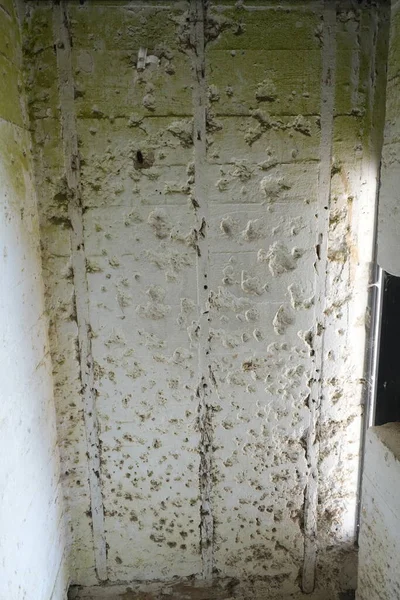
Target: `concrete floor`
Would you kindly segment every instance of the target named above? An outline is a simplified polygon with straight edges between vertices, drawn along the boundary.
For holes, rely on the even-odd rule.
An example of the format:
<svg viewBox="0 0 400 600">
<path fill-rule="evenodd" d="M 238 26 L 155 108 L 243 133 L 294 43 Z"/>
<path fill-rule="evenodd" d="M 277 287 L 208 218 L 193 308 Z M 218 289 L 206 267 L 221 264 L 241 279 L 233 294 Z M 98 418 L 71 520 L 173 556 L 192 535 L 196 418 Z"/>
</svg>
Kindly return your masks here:
<svg viewBox="0 0 400 600">
<path fill-rule="evenodd" d="M 132 587 L 126 585 L 106 587 L 87 588 L 83 589 L 78 586 L 71 588 L 69 594 L 69 600 L 157 600 L 234 600 L 232 593 L 232 586 L 228 584 L 225 588 L 220 587 L 211 589 L 210 588 L 198 587 L 184 583 L 176 583 L 178 584 L 170 585 L 150 584 L 146 586 L 146 590 L 133 590 Z"/>
<path fill-rule="evenodd" d="M 216 584 L 211 588 L 197 585 L 186 581 L 170 584 L 158 582 L 154 583 L 142 583 L 136 582 L 132 584 L 96 586 L 84 588 L 80 586 L 74 586 L 69 590 L 68 600 L 253 600 L 255 596 L 252 586 L 240 586 L 236 580 L 226 580 Z M 265 600 L 354 600 L 355 595 L 354 590 L 337 594 L 319 589 L 310 594 L 299 593 L 287 596 L 277 596 L 276 590 L 270 594 L 266 591 L 260 596 Z"/>
</svg>

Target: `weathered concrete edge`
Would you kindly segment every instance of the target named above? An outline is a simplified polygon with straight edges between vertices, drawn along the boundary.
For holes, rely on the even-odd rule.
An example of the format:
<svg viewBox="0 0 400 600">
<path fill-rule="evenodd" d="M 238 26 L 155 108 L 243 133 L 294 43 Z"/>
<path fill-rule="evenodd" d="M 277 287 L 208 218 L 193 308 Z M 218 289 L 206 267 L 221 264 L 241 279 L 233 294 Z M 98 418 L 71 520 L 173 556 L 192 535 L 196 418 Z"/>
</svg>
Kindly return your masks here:
<svg viewBox="0 0 400 600">
<path fill-rule="evenodd" d="M 71 246 L 77 320 L 80 361 L 80 371 L 84 409 L 84 419 L 87 448 L 94 551 L 94 555 L 97 575 L 100 581 L 107 579 L 106 546 L 104 524 L 104 511 L 100 479 L 99 432 L 96 412 L 93 381 L 94 377 L 89 316 L 89 303 L 84 242 L 83 219 L 80 184 L 80 166 L 74 106 L 74 87 L 71 58 L 71 41 L 68 18 L 67 3 L 63 1 L 53 7 L 53 18 L 54 36 L 56 40 L 57 64 L 59 76 L 59 91 L 65 170 L 68 188 L 71 196 L 68 210 L 71 223 Z"/>
</svg>

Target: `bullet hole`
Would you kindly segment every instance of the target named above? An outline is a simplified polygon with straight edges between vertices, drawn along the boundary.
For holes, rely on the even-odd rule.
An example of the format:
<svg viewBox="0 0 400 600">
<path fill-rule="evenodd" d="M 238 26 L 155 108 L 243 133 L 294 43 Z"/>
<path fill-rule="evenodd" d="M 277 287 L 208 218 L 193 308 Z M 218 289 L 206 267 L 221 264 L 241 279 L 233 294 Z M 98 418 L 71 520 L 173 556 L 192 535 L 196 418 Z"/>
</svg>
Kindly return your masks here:
<svg viewBox="0 0 400 600">
<path fill-rule="evenodd" d="M 321 258 L 321 248 L 323 240 L 323 236 L 320 232 L 318 240 L 318 244 L 316 246 L 316 251 L 317 259 L 320 260 Z"/>
<path fill-rule="evenodd" d="M 208 286 L 206 285 L 204 285 L 204 289 L 207 290 L 208 288 Z"/>
<path fill-rule="evenodd" d="M 197 133 L 197 140 L 200 141 L 201 141 L 201 134 L 199 130 Z"/>
<path fill-rule="evenodd" d="M 155 159 L 153 151 L 147 151 L 138 149 L 134 155 L 134 165 L 136 169 L 147 169 L 153 166 Z"/>
</svg>

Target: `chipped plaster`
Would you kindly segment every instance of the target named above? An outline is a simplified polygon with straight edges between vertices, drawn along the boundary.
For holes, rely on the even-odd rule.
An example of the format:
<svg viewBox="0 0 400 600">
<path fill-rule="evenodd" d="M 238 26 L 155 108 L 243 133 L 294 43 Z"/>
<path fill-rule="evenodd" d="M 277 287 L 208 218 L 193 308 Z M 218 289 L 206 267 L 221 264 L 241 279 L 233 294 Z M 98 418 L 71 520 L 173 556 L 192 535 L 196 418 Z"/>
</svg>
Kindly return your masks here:
<svg viewBox="0 0 400 600">
<path fill-rule="evenodd" d="M 370 122 L 382 124 L 382 97 L 373 93 L 377 83 L 370 73 L 385 69 L 381 40 L 386 8 L 315 2 L 286 3 L 266 2 L 204 5 L 193 0 L 189 3 L 95 3 L 28 4 L 26 57 L 38 180 L 43 253 L 65 486 L 70 515 L 74 583 L 91 587 L 104 578 L 111 583 L 193 578 L 210 583 L 229 582 L 236 597 L 283 597 L 312 591 L 336 599 L 339 593 L 355 586 L 355 526 L 368 271 L 372 238 L 364 235 L 373 221 L 377 166 L 370 167 L 371 184 L 366 191 L 366 167 L 380 144 Z M 144 47 L 153 60 L 136 67 Z"/>
</svg>

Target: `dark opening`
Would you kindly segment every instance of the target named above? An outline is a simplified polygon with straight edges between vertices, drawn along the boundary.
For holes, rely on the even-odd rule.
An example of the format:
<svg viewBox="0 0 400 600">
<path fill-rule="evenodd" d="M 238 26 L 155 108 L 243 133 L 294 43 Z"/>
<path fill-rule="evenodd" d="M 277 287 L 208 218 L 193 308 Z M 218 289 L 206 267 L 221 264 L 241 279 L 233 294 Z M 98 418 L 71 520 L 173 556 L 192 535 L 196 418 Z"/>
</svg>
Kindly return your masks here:
<svg viewBox="0 0 400 600">
<path fill-rule="evenodd" d="M 400 333 L 400 278 L 384 272 L 382 284 L 383 288 L 382 297 L 381 329 L 379 351 L 375 414 L 375 425 L 381 425 L 389 422 L 400 421 L 400 353 L 399 349 Z"/>
</svg>

